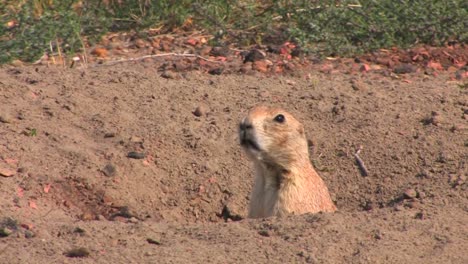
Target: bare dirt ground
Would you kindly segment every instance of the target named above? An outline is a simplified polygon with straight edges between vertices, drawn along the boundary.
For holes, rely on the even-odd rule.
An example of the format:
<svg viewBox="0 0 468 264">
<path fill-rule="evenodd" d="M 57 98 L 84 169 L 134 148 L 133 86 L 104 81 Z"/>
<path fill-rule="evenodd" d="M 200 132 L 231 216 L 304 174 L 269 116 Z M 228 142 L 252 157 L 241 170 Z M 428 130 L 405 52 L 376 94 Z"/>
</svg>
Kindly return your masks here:
<svg viewBox="0 0 468 264">
<path fill-rule="evenodd" d="M 0 263 L 468 263 L 468 183 L 468 96 L 466 87 L 451 74 L 426 75 L 418 71 L 398 77 L 370 73 L 338 74 L 307 70 L 293 76 L 268 76 L 255 72 L 248 74 L 207 75 L 196 70 L 163 78 L 157 65 L 149 60 L 83 69 L 40 66 L 6 67 L 0 68 L 0 173 L 7 177 L 0 177 Z M 327 184 L 339 209 L 338 213 L 295 216 L 255 220 L 245 218 L 253 178 L 250 163 L 237 144 L 237 123 L 250 107 L 260 103 L 285 107 L 304 123 L 310 143 L 311 160 Z M 353 155 L 362 146 L 360 156 L 369 170 L 368 176 L 361 176 Z"/>
</svg>

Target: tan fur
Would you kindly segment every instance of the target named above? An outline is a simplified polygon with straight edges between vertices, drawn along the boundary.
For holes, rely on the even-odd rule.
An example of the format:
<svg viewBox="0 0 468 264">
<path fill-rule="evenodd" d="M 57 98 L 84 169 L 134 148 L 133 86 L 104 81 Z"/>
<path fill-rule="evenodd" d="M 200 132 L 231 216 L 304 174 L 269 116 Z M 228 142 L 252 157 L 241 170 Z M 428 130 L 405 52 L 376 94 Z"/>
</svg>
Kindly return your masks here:
<svg viewBox="0 0 468 264">
<path fill-rule="evenodd" d="M 281 109 L 258 106 L 250 110 L 247 116 L 242 120 L 239 131 L 241 144 L 248 156 L 254 162 L 255 174 L 255 180 L 251 196 L 249 218 L 259 218 L 292 214 L 315 213 L 320 211 L 333 212 L 336 208 L 331 199 L 326 185 L 314 169 L 309 159 L 308 147 L 303 125 L 290 114 Z M 285 117 L 283 123 L 274 120 L 280 113 Z"/>
</svg>

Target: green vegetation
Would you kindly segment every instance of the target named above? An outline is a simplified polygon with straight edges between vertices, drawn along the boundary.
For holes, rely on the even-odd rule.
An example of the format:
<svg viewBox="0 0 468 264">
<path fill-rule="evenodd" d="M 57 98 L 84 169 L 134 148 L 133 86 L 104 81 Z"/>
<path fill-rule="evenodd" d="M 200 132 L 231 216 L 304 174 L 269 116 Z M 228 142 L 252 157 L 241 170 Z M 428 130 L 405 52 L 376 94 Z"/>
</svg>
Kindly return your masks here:
<svg viewBox="0 0 468 264">
<path fill-rule="evenodd" d="M 16 58 L 25 61 L 34 61 L 47 52 L 61 52 L 65 54 L 71 54 L 84 48 L 87 43 L 92 44 L 98 41 L 102 35 L 108 32 L 126 31 L 133 30 L 142 34 L 149 28 L 157 28 L 164 32 L 170 32 L 175 29 L 200 29 L 213 34 L 212 44 L 238 43 L 240 45 L 260 44 L 292 40 L 298 42 L 308 51 L 326 55 L 334 54 L 347 55 L 393 46 L 405 47 L 420 43 L 435 45 L 442 45 L 451 41 L 468 42 L 468 0 L 385 0 L 349 1 L 345 0 L 267 1 L 196 0 L 192 1 L 157 0 L 0 0 L 0 64 Z"/>
</svg>

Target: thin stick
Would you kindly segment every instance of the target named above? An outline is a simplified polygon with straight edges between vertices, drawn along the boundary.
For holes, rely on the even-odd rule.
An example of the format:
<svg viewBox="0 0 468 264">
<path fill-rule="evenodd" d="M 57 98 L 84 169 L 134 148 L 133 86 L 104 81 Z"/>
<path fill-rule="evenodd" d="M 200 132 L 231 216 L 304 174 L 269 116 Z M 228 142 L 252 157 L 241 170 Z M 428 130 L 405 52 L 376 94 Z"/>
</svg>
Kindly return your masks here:
<svg viewBox="0 0 468 264">
<path fill-rule="evenodd" d="M 61 66 L 65 66 L 65 62 L 61 52 L 60 45 L 60 44 L 57 38 L 56 37 L 56 42 L 57 46 L 58 54 L 60 61 L 60 63 L 63 65 Z"/>
<path fill-rule="evenodd" d="M 368 176 L 368 171 L 363 161 L 359 156 L 360 151 L 362 150 L 362 146 L 361 145 L 354 155 L 355 159 L 360 171 L 362 176 Z"/>
<path fill-rule="evenodd" d="M 50 48 L 51 54 L 54 53 L 53 46 L 52 45 L 52 41 L 51 42 L 50 40 L 49 45 Z M 56 64 L 54 56 L 53 55 L 51 56 L 53 64 L 55 65 Z"/>
<path fill-rule="evenodd" d="M 216 61 L 208 59 L 199 55 L 193 54 L 189 54 L 169 53 L 165 53 L 163 54 L 147 55 L 140 57 L 127 59 L 123 59 L 109 62 L 104 64 L 98 64 L 94 66 L 109 66 L 114 65 L 120 63 L 127 62 L 138 61 L 149 58 L 165 57 L 169 56 L 180 57 L 193 57 L 206 61 L 216 63 L 224 63 L 221 61 Z"/>
</svg>

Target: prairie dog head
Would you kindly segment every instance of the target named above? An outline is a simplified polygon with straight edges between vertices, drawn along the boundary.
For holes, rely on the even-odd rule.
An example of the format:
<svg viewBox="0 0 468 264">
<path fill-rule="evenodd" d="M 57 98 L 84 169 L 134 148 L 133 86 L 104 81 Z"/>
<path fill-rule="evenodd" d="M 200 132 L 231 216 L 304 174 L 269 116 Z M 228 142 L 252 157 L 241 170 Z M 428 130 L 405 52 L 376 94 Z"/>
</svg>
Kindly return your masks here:
<svg viewBox="0 0 468 264">
<path fill-rule="evenodd" d="M 269 167 L 288 171 L 299 162 L 304 162 L 304 159 L 308 160 L 308 148 L 303 125 L 290 114 L 284 110 L 279 108 L 272 108 L 264 106 L 256 106 L 249 111 L 247 116 L 243 118 L 239 126 L 239 136 L 241 145 L 249 157 L 255 162 L 259 162 Z"/>
</svg>

